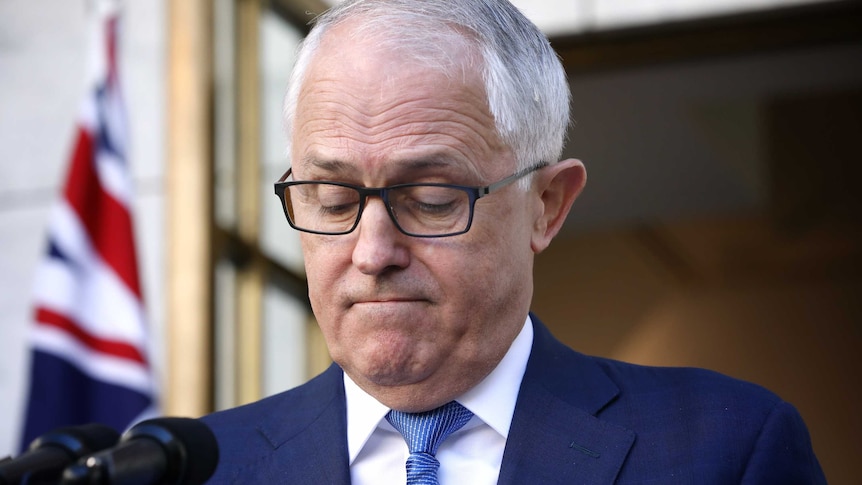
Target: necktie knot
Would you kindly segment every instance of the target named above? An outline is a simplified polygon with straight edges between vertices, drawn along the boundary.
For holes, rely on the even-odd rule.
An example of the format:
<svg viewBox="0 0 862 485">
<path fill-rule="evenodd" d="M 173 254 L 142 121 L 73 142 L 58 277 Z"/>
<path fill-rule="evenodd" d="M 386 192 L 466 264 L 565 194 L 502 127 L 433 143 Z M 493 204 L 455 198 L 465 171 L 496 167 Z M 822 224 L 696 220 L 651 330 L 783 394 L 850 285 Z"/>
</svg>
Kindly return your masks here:
<svg viewBox="0 0 862 485">
<path fill-rule="evenodd" d="M 407 463 L 407 484 L 430 483 L 437 484 L 436 474 L 439 463 L 434 457 L 440 445 L 446 438 L 466 424 L 474 414 L 456 402 L 452 401 L 438 408 L 429 411 L 418 413 L 409 413 L 393 410 L 386 415 L 386 420 L 401 433 L 407 443 L 410 453 Z"/>
</svg>

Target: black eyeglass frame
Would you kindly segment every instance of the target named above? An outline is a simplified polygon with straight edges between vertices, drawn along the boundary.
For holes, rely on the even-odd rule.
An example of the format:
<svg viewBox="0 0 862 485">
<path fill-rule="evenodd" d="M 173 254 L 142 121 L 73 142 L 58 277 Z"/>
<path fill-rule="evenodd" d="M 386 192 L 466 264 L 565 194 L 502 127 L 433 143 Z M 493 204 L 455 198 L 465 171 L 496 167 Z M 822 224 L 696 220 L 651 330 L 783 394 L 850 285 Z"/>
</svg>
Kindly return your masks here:
<svg viewBox="0 0 862 485">
<path fill-rule="evenodd" d="M 428 238 L 435 238 L 456 236 L 468 232 L 472 225 L 476 200 L 491 194 L 523 177 L 548 166 L 548 162 L 543 162 L 516 172 L 511 175 L 489 185 L 485 186 L 469 186 L 440 183 L 418 183 L 400 184 L 383 187 L 365 187 L 352 184 L 333 181 L 284 181 L 292 174 L 292 167 L 288 169 L 274 185 L 275 194 L 279 197 L 286 218 L 291 227 L 296 230 L 308 233 L 323 235 L 342 235 L 351 233 L 358 227 L 365 205 L 367 197 L 372 196 L 380 197 L 383 202 L 389 216 L 396 228 L 402 233 L 411 237 Z M 389 201 L 389 191 L 408 187 L 442 187 L 460 190 L 466 193 L 469 199 L 469 216 L 465 230 L 440 234 L 417 234 L 409 232 L 400 225 Z M 316 231 L 296 226 L 291 219 L 284 192 L 291 186 L 304 185 L 308 184 L 326 184 L 339 186 L 356 190 L 360 194 L 359 205 L 354 223 L 348 230 L 334 232 Z"/>
</svg>

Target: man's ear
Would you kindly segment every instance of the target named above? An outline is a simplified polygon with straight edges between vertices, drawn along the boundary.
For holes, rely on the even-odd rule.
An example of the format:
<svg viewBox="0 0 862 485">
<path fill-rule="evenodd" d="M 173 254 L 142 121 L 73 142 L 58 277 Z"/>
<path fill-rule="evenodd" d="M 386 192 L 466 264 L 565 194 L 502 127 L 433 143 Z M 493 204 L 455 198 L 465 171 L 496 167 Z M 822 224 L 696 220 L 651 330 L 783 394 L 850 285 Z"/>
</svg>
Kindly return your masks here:
<svg viewBox="0 0 862 485">
<path fill-rule="evenodd" d="M 574 159 L 567 159 L 545 168 L 536 173 L 534 180 L 534 188 L 538 193 L 540 201 L 534 222 L 531 246 L 533 252 L 537 254 L 543 251 L 560 230 L 573 203 L 580 193 L 586 182 L 586 171 L 581 161 Z"/>
</svg>

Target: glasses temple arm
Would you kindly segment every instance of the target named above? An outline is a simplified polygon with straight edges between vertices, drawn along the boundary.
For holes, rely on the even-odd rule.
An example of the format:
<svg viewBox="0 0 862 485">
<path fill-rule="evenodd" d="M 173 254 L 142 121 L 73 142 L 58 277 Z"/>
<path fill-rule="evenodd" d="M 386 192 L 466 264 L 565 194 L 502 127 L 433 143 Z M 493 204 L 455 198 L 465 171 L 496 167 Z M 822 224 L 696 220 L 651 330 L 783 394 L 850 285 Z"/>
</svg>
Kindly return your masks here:
<svg viewBox="0 0 862 485">
<path fill-rule="evenodd" d="M 479 196 L 480 197 L 488 195 L 533 172 L 548 166 L 549 162 L 542 162 L 519 171 L 499 181 L 484 187 L 480 187 Z"/>
</svg>

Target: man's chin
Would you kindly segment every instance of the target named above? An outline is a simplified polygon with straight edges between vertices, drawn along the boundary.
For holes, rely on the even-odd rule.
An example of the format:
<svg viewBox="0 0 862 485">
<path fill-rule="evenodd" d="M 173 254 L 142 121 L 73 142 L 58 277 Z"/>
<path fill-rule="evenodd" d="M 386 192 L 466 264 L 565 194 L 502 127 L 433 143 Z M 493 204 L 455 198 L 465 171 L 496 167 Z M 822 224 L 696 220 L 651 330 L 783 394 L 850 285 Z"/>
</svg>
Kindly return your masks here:
<svg viewBox="0 0 862 485">
<path fill-rule="evenodd" d="M 393 359 L 381 361 L 358 359 L 362 366 L 345 369 L 349 376 L 357 383 L 365 383 L 376 388 L 403 388 L 418 384 L 426 380 L 430 374 L 428 370 L 417 365 L 412 361 L 399 362 Z"/>
</svg>

